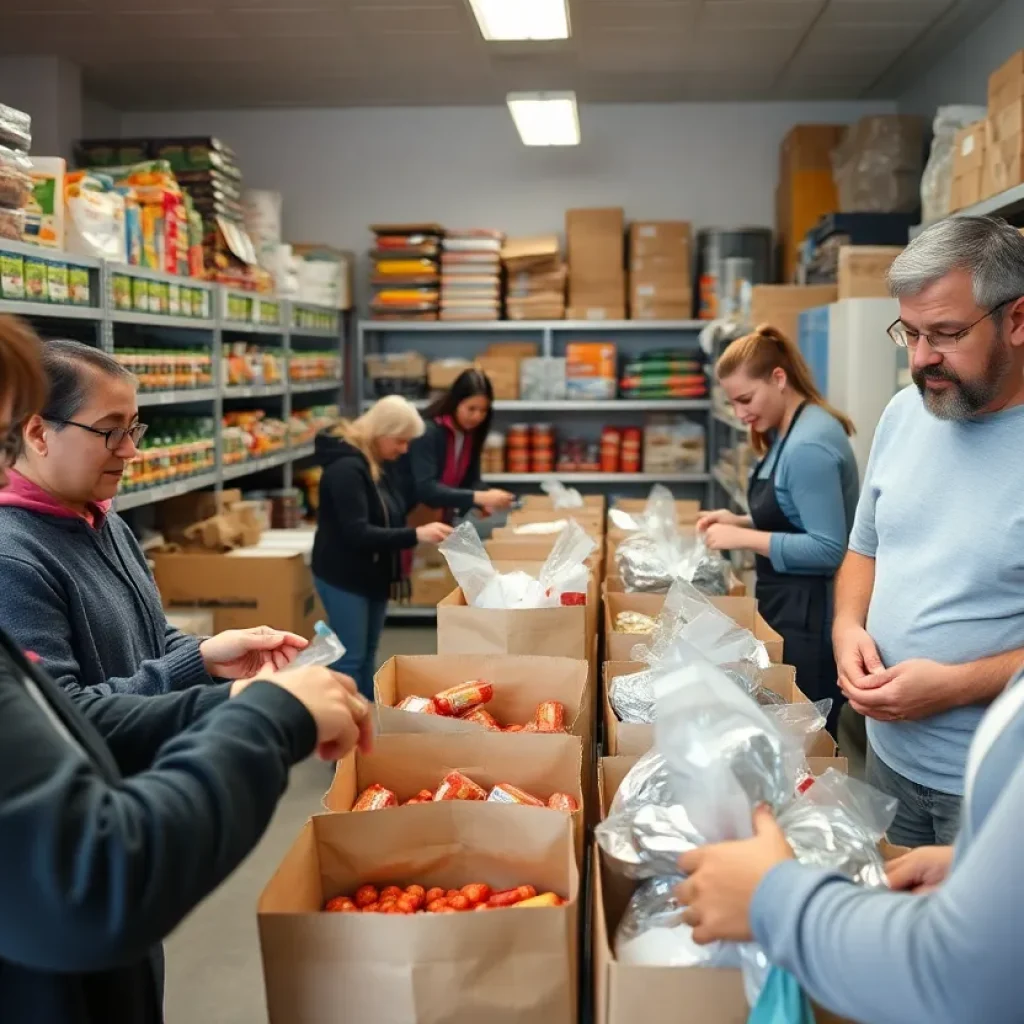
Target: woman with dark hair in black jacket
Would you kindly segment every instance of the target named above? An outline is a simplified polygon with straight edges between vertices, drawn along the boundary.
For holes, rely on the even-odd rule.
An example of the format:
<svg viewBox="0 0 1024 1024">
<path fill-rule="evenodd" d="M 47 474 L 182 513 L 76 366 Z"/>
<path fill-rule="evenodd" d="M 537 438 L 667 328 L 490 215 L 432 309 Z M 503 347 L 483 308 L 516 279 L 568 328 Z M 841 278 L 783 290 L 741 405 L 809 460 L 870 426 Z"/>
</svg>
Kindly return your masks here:
<svg viewBox="0 0 1024 1024">
<path fill-rule="evenodd" d="M 425 433 L 411 443 L 408 460 L 417 502 L 429 508 L 443 510 L 449 522 L 454 513 L 465 515 L 475 507 L 489 513 L 497 509 L 507 508 L 515 498 L 512 494 L 503 490 L 485 487 L 480 478 L 481 452 L 492 422 L 494 398 L 491 383 L 482 371 L 471 367 L 460 374 L 447 392 L 436 400 L 424 413 Z"/>
<path fill-rule="evenodd" d="M 259 674 L 258 680 L 201 686 L 155 696 L 64 691 L 0 629 L 0 1022 L 12 1024 L 157 1024 L 163 1020 L 160 941 L 241 862 L 260 838 L 287 784 L 290 767 L 317 749 L 325 759 L 340 759 L 358 743 L 368 747 L 371 724 L 368 704 L 356 694 L 353 680 L 316 666 Z M 36 335 L 12 319 L 0 317 L 0 489 L 19 439 L 18 424 L 41 408 L 47 392 Z"/>
</svg>

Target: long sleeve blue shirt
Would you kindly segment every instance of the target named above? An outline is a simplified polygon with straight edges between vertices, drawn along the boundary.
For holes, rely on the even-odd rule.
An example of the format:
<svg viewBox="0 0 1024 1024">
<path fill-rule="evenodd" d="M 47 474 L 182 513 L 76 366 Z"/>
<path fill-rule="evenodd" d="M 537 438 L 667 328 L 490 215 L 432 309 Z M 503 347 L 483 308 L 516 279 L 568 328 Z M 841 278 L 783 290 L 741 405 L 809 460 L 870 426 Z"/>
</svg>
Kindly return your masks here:
<svg viewBox="0 0 1024 1024">
<path fill-rule="evenodd" d="M 1024 1003 L 1024 975 L 1019 966 L 1024 943 L 1024 890 L 1020 878 L 1020 823 L 1024 818 L 1024 700 L 1024 693 L 1010 691 L 988 711 L 989 716 L 1004 714 L 1010 701 L 1012 716 L 979 764 L 974 784 L 966 799 L 953 867 L 945 883 L 931 895 L 918 895 L 861 889 L 837 874 L 788 862 L 771 869 L 756 891 L 751 911 L 753 932 L 772 962 L 791 971 L 810 995 L 829 1010 L 864 1024 L 992 1024 L 1021 1020 Z"/>
<path fill-rule="evenodd" d="M 792 426 L 780 457 L 780 438 L 774 440 L 758 473 L 758 479 L 767 479 L 775 469 L 776 496 L 781 510 L 800 533 L 772 533 L 769 553 L 773 568 L 778 572 L 800 575 L 833 575 L 842 562 L 855 515 L 859 491 L 858 469 L 852 447 L 840 423 L 822 407 L 808 404 Z"/>
</svg>

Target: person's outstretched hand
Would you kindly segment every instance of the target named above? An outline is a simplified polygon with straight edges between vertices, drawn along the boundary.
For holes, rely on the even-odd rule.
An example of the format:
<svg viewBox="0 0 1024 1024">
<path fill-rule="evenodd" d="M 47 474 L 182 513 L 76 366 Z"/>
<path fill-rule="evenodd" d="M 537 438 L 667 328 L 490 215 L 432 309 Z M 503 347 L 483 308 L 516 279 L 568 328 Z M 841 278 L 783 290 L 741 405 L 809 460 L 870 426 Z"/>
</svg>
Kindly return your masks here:
<svg viewBox="0 0 1024 1024">
<path fill-rule="evenodd" d="M 452 526 L 441 522 L 435 522 L 416 527 L 416 533 L 418 542 L 428 544 L 438 544 L 448 537 L 452 532 Z"/>
<path fill-rule="evenodd" d="M 254 677 L 268 666 L 271 671 L 285 668 L 309 644 L 306 639 L 290 632 L 272 629 L 266 625 L 247 629 L 227 630 L 205 640 L 200 645 L 200 651 L 207 673 L 212 676 L 225 679 L 244 679 Z"/>
<path fill-rule="evenodd" d="M 937 889 L 945 880 L 952 866 L 954 849 L 952 846 L 932 846 L 917 848 L 887 863 L 886 872 L 890 887 L 896 891 L 907 891 L 921 895 Z"/>
<path fill-rule="evenodd" d="M 356 745 L 364 753 L 371 751 L 373 739 L 373 725 L 370 703 L 358 692 L 354 679 L 321 666 L 303 666 L 278 672 L 260 673 L 256 678 L 237 681 L 231 688 L 231 696 L 235 697 L 256 680 L 270 682 L 286 690 L 304 705 L 317 724 L 317 756 L 326 761 L 342 760 Z"/>
</svg>

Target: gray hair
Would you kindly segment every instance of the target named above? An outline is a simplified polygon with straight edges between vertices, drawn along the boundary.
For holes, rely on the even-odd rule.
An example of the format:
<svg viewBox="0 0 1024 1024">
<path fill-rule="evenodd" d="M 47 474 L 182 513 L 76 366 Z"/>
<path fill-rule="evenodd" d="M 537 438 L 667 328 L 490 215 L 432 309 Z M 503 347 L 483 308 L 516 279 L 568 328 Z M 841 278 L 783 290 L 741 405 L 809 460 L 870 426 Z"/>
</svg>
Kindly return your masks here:
<svg viewBox="0 0 1024 1024">
<path fill-rule="evenodd" d="M 989 309 L 1024 295 L 1024 236 L 1000 217 L 954 216 L 930 226 L 911 242 L 893 262 L 887 275 L 891 294 L 897 298 L 916 295 L 931 284 L 955 270 L 964 270 L 970 273 L 975 301 L 980 308 Z"/>
<path fill-rule="evenodd" d="M 72 340 L 53 340 L 44 343 L 41 354 L 41 362 L 47 379 L 48 395 L 40 414 L 43 419 L 57 423 L 74 418 L 88 398 L 90 380 L 88 371 L 91 370 L 115 379 L 125 379 L 137 383 L 135 376 L 126 368 L 110 355 L 97 348 Z"/>
</svg>

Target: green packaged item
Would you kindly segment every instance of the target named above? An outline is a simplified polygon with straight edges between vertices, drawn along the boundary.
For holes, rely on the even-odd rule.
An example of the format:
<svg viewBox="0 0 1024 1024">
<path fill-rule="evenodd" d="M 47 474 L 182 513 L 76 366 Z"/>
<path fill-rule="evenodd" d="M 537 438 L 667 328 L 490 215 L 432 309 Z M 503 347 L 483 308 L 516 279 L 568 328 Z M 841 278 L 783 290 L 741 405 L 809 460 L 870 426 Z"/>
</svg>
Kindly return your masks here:
<svg viewBox="0 0 1024 1024">
<path fill-rule="evenodd" d="M 114 274 L 112 284 L 115 309 L 123 311 L 130 311 L 132 308 L 132 281 L 127 275 L 121 274 Z"/>
<path fill-rule="evenodd" d="M 23 300 L 25 296 L 25 281 L 24 260 L 21 255 L 3 252 L 0 256 L 0 296 L 9 300 Z"/>
<path fill-rule="evenodd" d="M 88 306 L 91 300 L 89 272 L 86 268 L 71 266 L 68 272 L 69 295 L 71 303 L 75 305 Z"/>
<path fill-rule="evenodd" d="M 69 281 L 67 264 L 49 260 L 46 265 L 49 302 L 59 304 L 67 304 L 69 300 Z"/>
<path fill-rule="evenodd" d="M 175 283 L 168 284 L 168 311 L 171 316 L 178 316 L 181 314 L 181 286 Z"/>
<path fill-rule="evenodd" d="M 48 295 L 47 264 L 43 260 L 33 257 L 26 257 L 24 261 L 24 273 L 26 298 L 33 301 L 48 302 Z"/>
<path fill-rule="evenodd" d="M 149 312 L 149 297 L 148 280 L 141 278 L 132 278 L 132 307 L 135 312 Z"/>
</svg>

